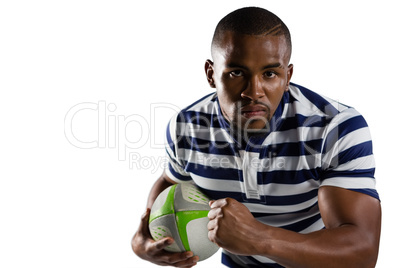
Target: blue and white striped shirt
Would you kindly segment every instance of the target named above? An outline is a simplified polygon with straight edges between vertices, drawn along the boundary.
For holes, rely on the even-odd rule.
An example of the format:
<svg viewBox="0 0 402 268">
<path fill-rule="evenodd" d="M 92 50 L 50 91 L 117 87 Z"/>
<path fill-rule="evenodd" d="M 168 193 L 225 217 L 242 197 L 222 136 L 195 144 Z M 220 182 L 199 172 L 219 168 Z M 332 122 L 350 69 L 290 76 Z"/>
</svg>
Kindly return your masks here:
<svg viewBox="0 0 402 268">
<path fill-rule="evenodd" d="M 375 186 L 374 172 L 375 168 L 371 137 L 366 121 L 355 109 L 315 93 L 301 86 L 291 83 L 288 91 L 284 95 L 270 122 L 270 131 L 264 135 L 250 137 L 246 142 L 236 134 L 222 114 L 218 99 L 215 93 L 206 96 L 183 110 L 170 121 L 167 130 L 167 142 L 166 149 L 169 160 L 169 165 L 166 171 L 168 176 L 178 183 L 193 182 L 199 187 L 212 199 L 231 197 L 247 206 L 256 219 L 266 224 L 302 233 L 307 233 L 324 228 L 318 206 L 318 190 L 320 186 L 335 186 L 361 192 L 379 199 Z M 239 256 L 223 251 L 222 262 L 231 267 L 283 267 L 262 256 Z"/>
</svg>

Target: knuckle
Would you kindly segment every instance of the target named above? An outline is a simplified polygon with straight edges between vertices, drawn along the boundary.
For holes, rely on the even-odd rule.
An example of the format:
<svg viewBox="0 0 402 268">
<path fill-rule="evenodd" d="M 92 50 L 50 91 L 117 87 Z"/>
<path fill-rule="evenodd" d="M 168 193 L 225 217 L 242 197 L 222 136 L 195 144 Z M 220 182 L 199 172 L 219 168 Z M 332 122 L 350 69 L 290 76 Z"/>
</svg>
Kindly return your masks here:
<svg viewBox="0 0 402 268">
<path fill-rule="evenodd" d="M 207 219 L 211 219 L 210 220 L 214 218 L 214 209 L 211 209 L 208 213 L 207 217 L 209 218 Z"/>
<path fill-rule="evenodd" d="M 233 199 L 228 197 L 224 198 L 224 200 L 226 205 L 232 203 L 233 201 Z"/>
<path fill-rule="evenodd" d="M 207 229 L 209 230 L 213 230 L 215 227 L 215 222 L 213 221 L 209 221 L 207 225 Z"/>
<path fill-rule="evenodd" d="M 213 212 L 214 218 L 215 218 L 219 216 L 219 215 L 223 213 L 223 208 L 222 207 L 218 207 L 214 209 L 214 214 Z"/>
<path fill-rule="evenodd" d="M 165 242 L 166 241 L 161 241 L 159 242 L 154 244 L 154 251 L 159 251 L 157 252 L 164 250 L 167 245 Z"/>
<path fill-rule="evenodd" d="M 228 206 L 232 205 L 237 201 L 232 198 L 225 198 L 225 205 Z"/>
<path fill-rule="evenodd" d="M 214 240 L 214 236 L 211 230 L 208 234 L 208 239 L 212 242 L 216 242 Z"/>
<path fill-rule="evenodd" d="M 215 219 L 216 219 L 216 220 L 218 224 L 223 217 L 224 217 L 225 211 L 223 208 L 219 208 L 219 210 L 217 211 Z"/>
<path fill-rule="evenodd" d="M 217 238 L 217 229 L 214 229 L 208 232 L 208 237 L 211 242 L 216 243 L 217 241 L 216 242 Z"/>
<path fill-rule="evenodd" d="M 163 243 L 153 241 L 149 241 L 145 243 L 145 247 L 146 251 L 149 255 L 153 255 L 153 256 L 158 254 L 163 248 Z"/>
<path fill-rule="evenodd" d="M 152 255 L 154 251 L 152 245 L 151 245 L 148 243 L 147 242 L 144 246 L 144 248 L 145 252 L 149 255 Z"/>
</svg>

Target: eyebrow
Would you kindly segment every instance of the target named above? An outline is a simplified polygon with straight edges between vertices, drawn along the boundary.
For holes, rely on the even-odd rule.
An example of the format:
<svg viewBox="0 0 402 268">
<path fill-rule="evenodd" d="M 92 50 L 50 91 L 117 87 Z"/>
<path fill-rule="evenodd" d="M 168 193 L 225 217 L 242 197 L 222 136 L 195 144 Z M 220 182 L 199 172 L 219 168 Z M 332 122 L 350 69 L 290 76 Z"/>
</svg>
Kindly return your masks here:
<svg viewBox="0 0 402 268">
<path fill-rule="evenodd" d="M 263 67 L 262 70 L 273 68 L 285 68 L 279 63 L 280 62 L 276 63 L 269 64 Z M 248 70 L 249 68 L 243 65 L 234 63 L 229 63 L 228 65 L 227 63 L 227 68 L 239 68 L 243 69 Z"/>
</svg>

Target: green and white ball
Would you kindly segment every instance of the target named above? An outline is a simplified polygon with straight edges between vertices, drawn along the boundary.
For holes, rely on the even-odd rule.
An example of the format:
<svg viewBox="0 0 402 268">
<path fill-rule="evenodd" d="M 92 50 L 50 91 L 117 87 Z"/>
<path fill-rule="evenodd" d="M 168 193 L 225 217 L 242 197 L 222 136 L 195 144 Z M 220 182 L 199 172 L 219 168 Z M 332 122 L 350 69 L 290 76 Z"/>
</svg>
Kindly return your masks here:
<svg viewBox="0 0 402 268">
<path fill-rule="evenodd" d="M 209 221 L 207 216 L 210 209 L 208 204 L 210 199 L 199 190 L 195 185 L 186 183 L 184 184 L 176 184 L 169 187 L 160 193 L 152 206 L 149 224 L 149 229 L 153 239 L 157 241 L 166 237 L 172 237 L 175 242 L 166 248 L 167 251 L 176 252 L 192 251 L 194 255 L 199 256 L 200 261 L 204 260 L 208 258 L 218 251 L 219 247 L 208 239 L 208 232 L 207 225 Z"/>
</svg>

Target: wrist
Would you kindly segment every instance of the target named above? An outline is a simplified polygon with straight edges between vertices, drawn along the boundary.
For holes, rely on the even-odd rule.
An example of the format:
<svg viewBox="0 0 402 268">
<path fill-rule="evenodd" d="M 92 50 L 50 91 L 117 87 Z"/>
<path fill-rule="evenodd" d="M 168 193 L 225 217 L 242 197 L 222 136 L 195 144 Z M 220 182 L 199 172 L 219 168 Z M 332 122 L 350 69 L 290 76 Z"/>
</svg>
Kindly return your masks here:
<svg viewBox="0 0 402 268">
<path fill-rule="evenodd" d="M 253 252 L 256 252 L 251 255 L 269 256 L 271 251 L 272 251 L 272 234 L 274 227 L 267 225 L 256 220 L 256 222 L 254 226 L 253 225 L 254 234 L 257 236 L 253 239 L 253 246 L 252 244 Z"/>
</svg>

